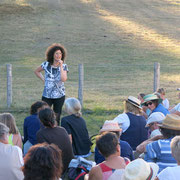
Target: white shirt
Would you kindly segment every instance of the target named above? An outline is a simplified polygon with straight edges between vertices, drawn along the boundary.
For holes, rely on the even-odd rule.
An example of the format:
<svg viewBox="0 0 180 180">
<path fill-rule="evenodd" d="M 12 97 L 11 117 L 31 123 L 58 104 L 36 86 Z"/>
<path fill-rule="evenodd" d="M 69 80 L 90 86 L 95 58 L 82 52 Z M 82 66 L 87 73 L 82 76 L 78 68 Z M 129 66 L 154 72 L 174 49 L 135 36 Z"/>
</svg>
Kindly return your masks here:
<svg viewBox="0 0 180 180">
<path fill-rule="evenodd" d="M 180 103 L 178 103 L 174 108 L 170 110 L 170 113 L 175 113 L 173 112 L 179 111 L 180 113 Z"/>
<path fill-rule="evenodd" d="M 177 166 L 173 167 L 168 167 L 161 171 L 158 176 L 159 180 L 179 180 L 180 178 L 180 166 Z"/>
<path fill-rule="evenodd" d="M 117 116 L 117 117 L 113 119 L 114 122 L 118 122 L 119 125 L 122 129 L 123 133 L 128 129 L 130 125 L 130 121 L 128 115 L 125 113 L 123 113 Z"/>
<path fill-rule="evenodd" d="M 9 144 L 5 144 L 0 142 L 0 180 L 23 180 L 24 178 L 23 173 L 21 169 L 21 168 L 23 165 L 23 161 L 22 150 L 17 146 L 13 146 Z"/>
<path fill-rule="evenodd" d="M 163 106 L 167 109 L 169 109 L 169 100 L 167 98 L 162 101 Z"/>
<path fill-rule="evenodd" d="M 156 129 L 152 131 L 150 135 L 150 139 L 151 138 L 158 135 L 162 135 L 159 129 Z"/>
</svg>

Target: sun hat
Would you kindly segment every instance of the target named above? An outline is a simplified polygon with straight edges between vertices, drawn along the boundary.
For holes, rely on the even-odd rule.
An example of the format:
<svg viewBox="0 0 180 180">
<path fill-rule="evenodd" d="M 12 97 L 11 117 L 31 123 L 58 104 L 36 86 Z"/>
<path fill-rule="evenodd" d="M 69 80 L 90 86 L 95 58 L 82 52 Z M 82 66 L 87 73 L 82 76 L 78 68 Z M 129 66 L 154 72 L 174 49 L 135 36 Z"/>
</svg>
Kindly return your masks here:
<svg viewBox="0 0 180 180">
<path fill-rule="evenodd" d="M 101 128 L 100 132 L 111 131 L 121 131 L 123 130 L 119 127 L 118 123 L 111 120 L 106 120 L 103 125 L 102 130 Z"/>
<path fill-rule="evenodd" d="M 126 101 L 139 108 L 142 109 L 141 105 L 141 101 L 135 97 L 133 96 L 129 96 L 127 100 Z"/>
<path fill-rule="evenodd" d="M 165 118 L 162 123 L 163 124 L 160 124 L 158 125 L 162 128 L 174 130 L 180 130 L 180 116 L 179 116 L 175 114 L 167 114 Z"/>
<path fill-rule="evenodd" d="M 148 163 L 142 159 L 137 159 L 132 161 L 125 167 L 125 169 L 124 174 L 122 179 L 125 180 L 154 180 L 154 179 L 156 176 L 158 172 L 159 168 L 157 164 L 153 163 Z"/>
<path fill-rule="evenodd" d="M 163 123 L 161 122 L 165 119 L 165 115 L 163 113 L 159 112 L 155 112 L 153 113 L 149 116 L 147 120 L 146 127 L 150 126 L 148 125 L 154 122 L 161 123 Z"/>
<path fill-rule="evenodd" d="M 156 94 L 149 94 L 143 97 L 144 101 L 142 104 L 142 105 L 146 105 L 146 102 L 154 100 L 158 100 L 158 103 L 161 103 L 162 101 L 161 97 L 160 99 Z"/>
</svg>

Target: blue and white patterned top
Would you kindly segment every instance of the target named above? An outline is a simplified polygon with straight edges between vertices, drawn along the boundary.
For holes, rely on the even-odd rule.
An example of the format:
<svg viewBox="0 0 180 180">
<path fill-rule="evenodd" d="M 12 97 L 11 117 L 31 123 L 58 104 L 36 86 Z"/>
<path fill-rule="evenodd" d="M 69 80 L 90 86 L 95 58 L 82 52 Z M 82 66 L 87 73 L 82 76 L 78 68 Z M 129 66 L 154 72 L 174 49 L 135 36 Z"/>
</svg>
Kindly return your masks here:
<svg viewBox="0 0 180 180">
<path fill-rule="evenodd" d="M 64 95 L 65 97 L 65 91 L 64 82 L 61 81 L 61 78 L 60 67 L 54 67 L 48 62 L 46 61 L 42 63 L 41 66 L 43 68 L 45 72 L 45 81 L 43 95 L 41 96 L 48 98 L 54 99 L 63 97 Z M 63 64 L 63 69 L 68 72 L 68 68 L 66 64 Z"/>
<path fill-rule="evenodd" d="M 176 161 L 173 157 L 171 153 L 170 143 L 172 139 L 173 138 L 168 138 L 170 139 L 163 139 L 155 141 L 151 143 L 146 146 L 146 151 L 144 160 L 146 160 L 148 162 L 155 162 L 159 167 L 159 172 L 160 172 L 167 167 L 170 167 L 177 166 L 177 162 Z"/>
</svg>

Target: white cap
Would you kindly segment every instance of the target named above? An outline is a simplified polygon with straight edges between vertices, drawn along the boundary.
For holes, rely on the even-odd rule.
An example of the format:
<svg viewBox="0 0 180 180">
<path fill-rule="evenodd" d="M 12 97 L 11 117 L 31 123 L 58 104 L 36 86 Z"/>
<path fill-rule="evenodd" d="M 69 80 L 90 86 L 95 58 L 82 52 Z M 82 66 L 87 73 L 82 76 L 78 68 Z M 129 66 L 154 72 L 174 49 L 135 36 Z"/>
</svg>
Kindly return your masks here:
<svg viewBox="0 0 180 180">
<path fill-rule="evenodd" d="M 149 116 L 147 120 L 146 127 L 148 127 L 150 123 L 156 122 L 159 123 L 163 123 L 161 122 L 165 119 L 165 115 L 163 113 L 159 112 L 155 112 L 153 113 Z"/>
</svg>

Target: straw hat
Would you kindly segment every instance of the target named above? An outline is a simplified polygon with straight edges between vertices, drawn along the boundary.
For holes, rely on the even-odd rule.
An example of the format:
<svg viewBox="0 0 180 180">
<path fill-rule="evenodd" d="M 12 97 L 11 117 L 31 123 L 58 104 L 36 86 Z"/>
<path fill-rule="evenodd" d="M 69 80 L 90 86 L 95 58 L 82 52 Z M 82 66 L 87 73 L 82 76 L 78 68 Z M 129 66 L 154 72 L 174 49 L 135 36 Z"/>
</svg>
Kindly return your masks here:
<svg viewBox="0 0 180 180">
<path fill-rule="evenodd" d="M 165 118 L 162 123 L 163 124 L 160 124 L 158 125 L 162 128 L 174 130 L 180 130 L 180 116 L 179 116 L 175 114 L 167 114 Z"/>
<path fill-rule="evenodd" d="M 100 132 L 111 131 L 121 131 L 123 130 L 119 127 L 118 123 L 111 120 L 106 120 L 103 125 L 102 130 L 101 128 Z"/>
<path fill-rule="evenodd" d="M 127 100 L 126 101 L 139 108 L 142 109 L 141 105 L 141 101 L 135 97 L 133 96 L 129 96 Z"/>
<path fill-rule="evenodd" d="M 162 101 L 161 97 L 160 99 L 156 94 L 149 94 L 143 97 L 144 101 L 142 104 L 142 105 L 146 105 L 146 102 L 154 100 L 158 100 L 158 103 L 161 103 Z"/>
<path fill-rule="evenodd" d="M 124 174 L 122 179 L 125 180 L 154 180 L 154 179 L 156 176 L 158 172 L 159 168 L 157 164 L 153 163 L 148 163 L 142 159 L 137 159 L 131 162 L 126 166 Z"/>
<path fill-rule="evenodd" d="M 153 113 L 149 116 L 147 120 L 146 127 L 150 126 L 148 125 L 154 122 L 161 123 L 162 123 L 165 118 L 165 115 L 163 113 L 159 112 L 155 112 Z"/>
</svg>

